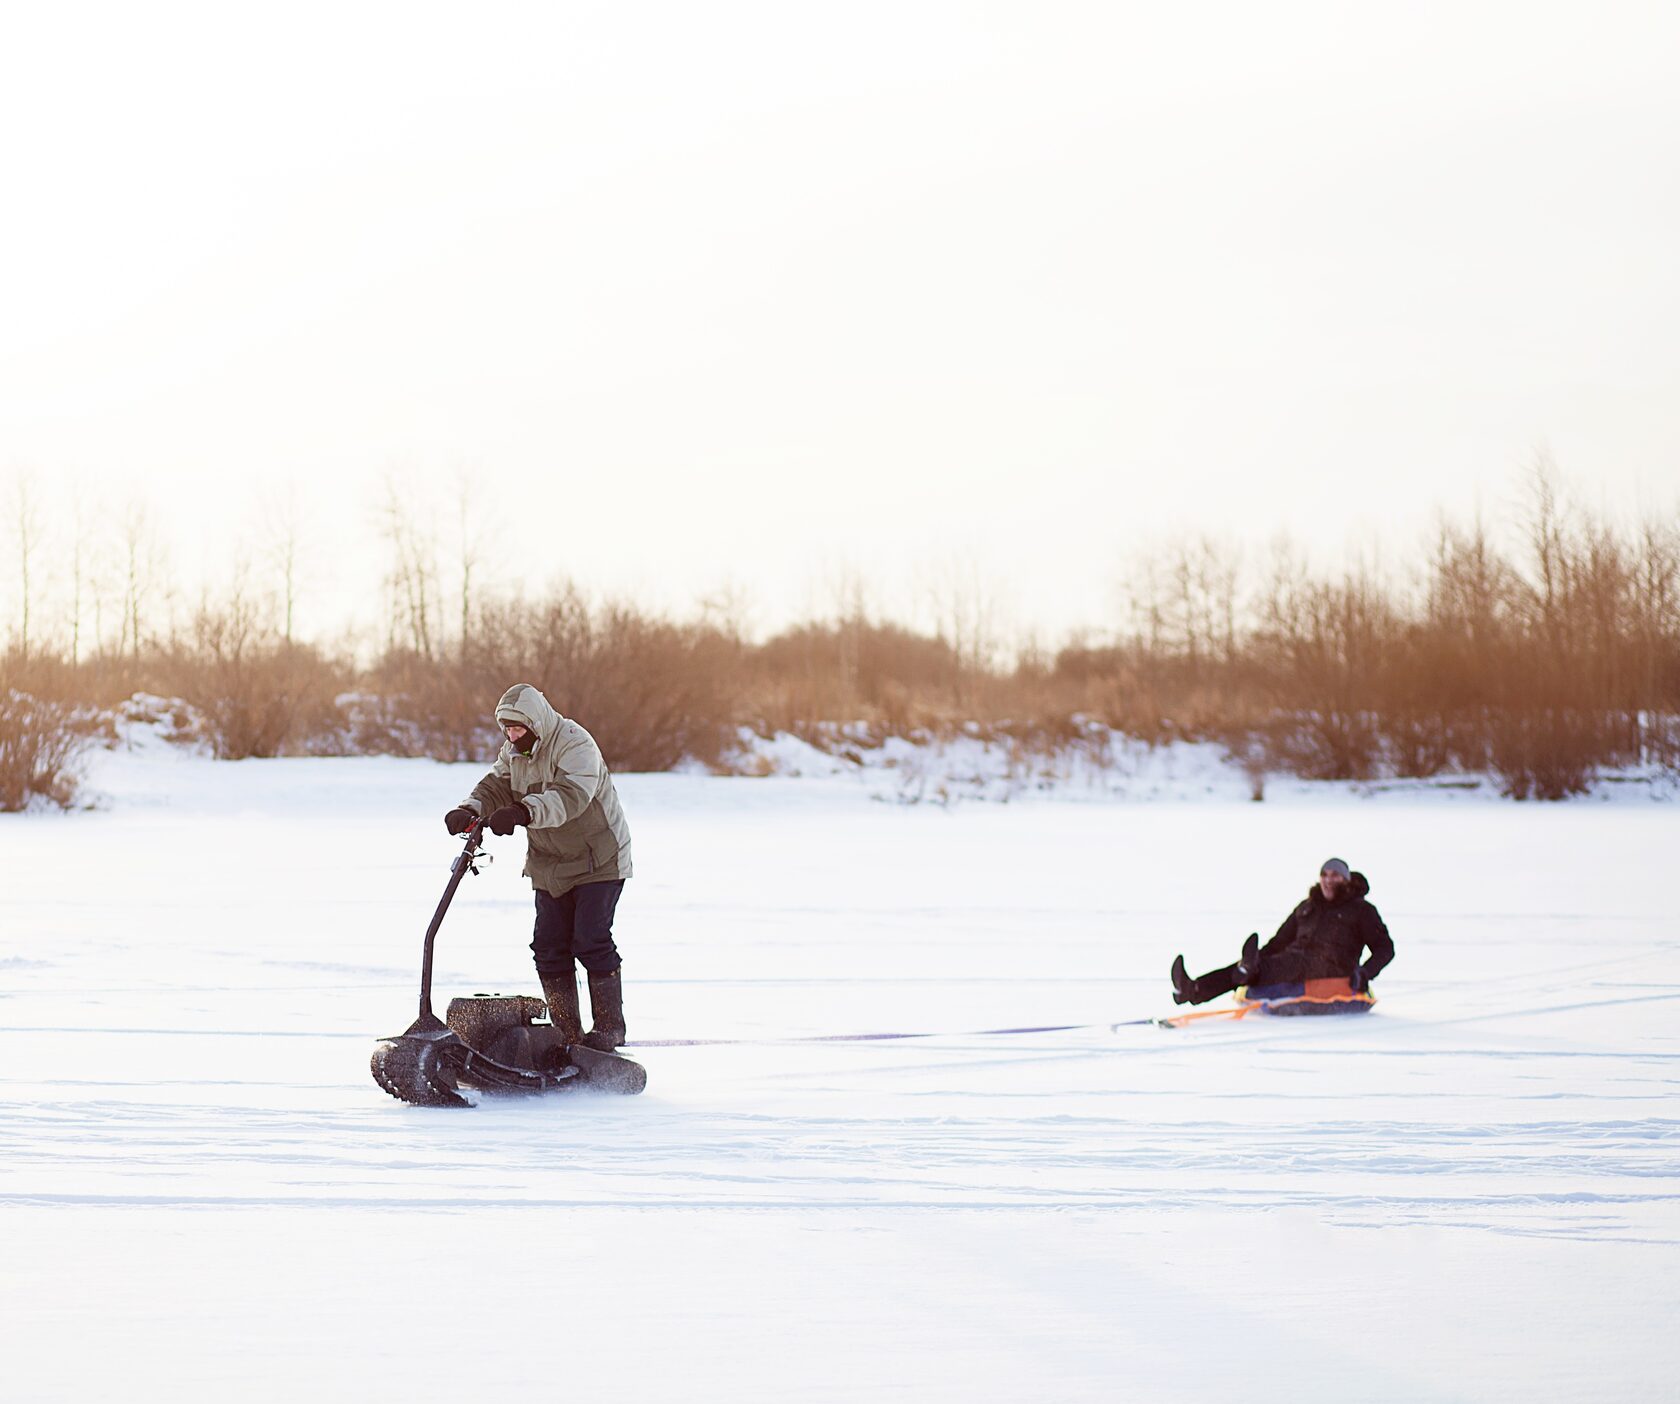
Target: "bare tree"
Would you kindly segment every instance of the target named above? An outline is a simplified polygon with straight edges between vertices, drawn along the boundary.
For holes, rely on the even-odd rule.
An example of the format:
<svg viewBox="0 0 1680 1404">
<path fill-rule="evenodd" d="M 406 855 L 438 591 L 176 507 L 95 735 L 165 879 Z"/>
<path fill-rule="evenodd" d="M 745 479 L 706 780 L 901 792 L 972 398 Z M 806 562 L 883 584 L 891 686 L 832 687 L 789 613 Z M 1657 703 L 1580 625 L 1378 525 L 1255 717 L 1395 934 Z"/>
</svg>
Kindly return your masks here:
<svg viewBox="0 0 1680 1404">
<path fill-rule="evenodd" d="M 381 527 L 390 555 L 387 583 L 393 609 L 391 625 L 393 643 L 400 628 L 406 632 L 406 645 L 421 657 L 429 659 L 435 656 L 434 633 L 437 610 L 438 574 L 435 542 L 431 531 L 420 520 L 410 496 L 400 489 L 394 477 L 387 477 L 380 515 Z"/>
<path fill-rule="evenodd" d="M 131 505 L 121 516 L 105 510 L 88 521 L 85 558 L 86 586 L 92 607 L 93 627 L 91 653 L 105 658 L 119 658 L 123 650 L 127 619 L 125 587 L 124 532 L 129 513 L 138 510 Z"/>
<path fill-rule="evenodd" d="M 1203 665 L 1217 657 L 1228 663 L 1236 653 L 1243 555 L 1239 547 L 1207 535 L 1180 538 L 1148 548 L 1133 567 L 1126 592 L 1133 632 L 1158 659 L 1174 655 L 1185 662 L 1193 678 Z"/>
<path fill-rule="evenodd" d="M 1680 756 L 1680 733 L 1671 714 L 1680 708 L 1680 517 L 1666 518 L 1647 515 L 1640 525 L 1634 550 L 1635 565 L 1632 595 L 1634 664 L 1640 700 L 1638 758 L 1672 766 Z"/>
<path fill-rule="evenodd" d="M 32 480 L 28 474 L 19 474 L 14 485 L 13 520 L 16 537 L 21 591 L 20 602 L 19 649 L 21 662 L 28 663 L 31 647 L 31 614 L 35 584 L 34 563 L 41 539 L 41 525 L 39 503 L 35 495 Z"/>
<path fill-rule="evenodd" d="M 1202 614 L 1196 556 L 1188 543 L 1180 542 L 1168 560 L 1167 569 L 1171 592 L 1171 605 L 1183 656 L 1189 667 L 1191 677 L 1195 679 L 1201 662 Z"/>
<path fill-rule="evenodd" d="M 1537 454 L 1526 477 L 1527 500 L 1524 523 L 1534 575 L 1535 606 L 1541 626 L 1554 643 L 1564 622 L 1560 601 L 1565 588 L 1566 555 L 1564 509 L 1560 502 L 1556 468 L 1548 454 Z"/>
<path fill-rule="evenodd" d="M 462 467 L 457 471 L 455 483 L 457 528 L 460 570 L 459 607 L 459 655 L 463 664 L 467 661 L 472 642 L 473 626 L 479 591 L 482 587 L 481 577 L 495 532 L 494 522 L 485 515 L 472 468 Z"/>
<path fill-rule="evenodd" d="M 155 588 L 159 553 L 156 536 L 146 509 L 139 501 L 131 501 L 126 508 L 121 522 L 121 628 L 117 650 L 119 654 L 126 649 L 132 661 L 138 662 L 141 646 L 143 613 L 149 605 Z"/>
<path fill-rule="evenodd" d="M 71 546 L 69 559 L 71 592 L 70 613 L 70 628 L 71 664 L 73 669 L 79 667 L 84 590 L 86 583 L 85 558 L 87 538 L 87 529 L 85 507 L 81 491 L 79 487 L 72 490 L 70 513 L 71 525 Z"/>
<path fill-rule="evenodd" d="M 967 685 L 995 663 L 999 649 L 998 634 L 999 603 L 976 554 L 959 552 L 924 570 L 922 587 L 932 611 L 935 636 L 949 647 L 957 664 L 959 693 L 967 701 Z"/>
<path fill-rule="evenodd" d="M 837 694 L 843 705 L 850 706 L 859 697 L 864 636 L 870 626 L 871 604 L 868 589 L 861 571 L 849 563 L 830 564 L 824 583 L 828 599 L 827 612 L 833 621 Z"/>
<path fill-rule="evenodd" d="M 1143 643 L 1151 655 L 1161 656 L 1167 645 L 1168 584 L 1164 577 L 1159 553 L 1151 549 L 1145 552 L 1131 565 L 1121 586 L 1124 605 L 1132 635 Z"/>
<path fill-rule="evenodd" d="M 702 627 L 715 630 L 724 638 L 737 646 L 745 643 L 752 630 L 751 620 L 752 610 L 750 594 L 746 587 L 733 578 L 726 578 L 699 599 L 697 610 L 698 622 Z"/>
<path fill-rule="evenodd" d="M 263 520 L 270 533 L 265 555 L 278 583 L 282 641 L 289 647 L 294 641 L 299 591 L 304 567 L 304 522 L 295 484 L 288 483 L 284 490 L 269 497 L 262 509 Z"/>
</svg>

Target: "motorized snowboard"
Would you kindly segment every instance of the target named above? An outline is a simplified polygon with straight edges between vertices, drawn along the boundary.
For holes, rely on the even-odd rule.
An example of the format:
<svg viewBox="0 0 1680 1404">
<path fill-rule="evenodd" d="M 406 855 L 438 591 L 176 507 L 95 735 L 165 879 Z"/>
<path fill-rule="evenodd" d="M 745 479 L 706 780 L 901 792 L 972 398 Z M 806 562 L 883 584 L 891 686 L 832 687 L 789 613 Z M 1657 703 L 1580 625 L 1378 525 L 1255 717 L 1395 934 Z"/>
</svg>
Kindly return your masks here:
<svg viewBox="0 0 1680 1404">
<path fill-rule="evenodd" d="M 464 847 L 452 864 L 450 880 L 425 935 L 418 1018 L 405 1032 L 378 1041 L 371 1057 L 371 1073 L 380 1087 L 401 1101 L 422 1106 L 471 1106 L 461 1088 L 487 1093 L 523 1094 L 588 1091 L 627 1095 L 640 1093 L 646 1086 L 646 1069 L 628 1057 L 565 1041 L 553 1024 L 536 1022 L 547 1010 L 542 1000 L 527 996 L 477 995 L 450 1001 L 445 1022 L 433 1013 L 431 997 L 434 941 L 461 879 L 490 860 L 481 850 L 482 821 L 466 831 Z"/>
</svg>

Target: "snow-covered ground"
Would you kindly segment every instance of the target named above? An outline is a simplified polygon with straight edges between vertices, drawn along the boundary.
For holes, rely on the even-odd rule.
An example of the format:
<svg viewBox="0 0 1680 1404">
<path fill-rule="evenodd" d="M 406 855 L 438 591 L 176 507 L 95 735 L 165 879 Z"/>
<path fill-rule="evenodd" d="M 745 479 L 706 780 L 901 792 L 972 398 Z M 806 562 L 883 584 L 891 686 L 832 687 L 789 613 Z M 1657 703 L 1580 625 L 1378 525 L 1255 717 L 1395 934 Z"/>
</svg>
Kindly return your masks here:
<svg viewBox="0 0 1680 1404">
<path fill-rule="evenodd" d="M 490 1102 L 460 1113 L 407 1108 L 382 1095 L 366 1073 L 371 1043 L 413 1018 L 421 936 L 456 849 L 439 820 L 478 770 L 385 759 L 217 763 L 145 747 L 94 759 L 98 812 L 0 817 L 0 1395 L 8 1400 L 167 1399 L 1061 1400 L 1548 1400 L 1673 1398 L 1667 1331 L 1680 1310 L 1680 932 L 1666 875 L 1680 839 L 1676 804 L 1509 805 L 1473 793 L 1276 788 L 1261 805 L 1224 789 L 1145 802 L 895 805 L 847 778 L 623 777 L 639 869 L 619 911 L 632 1039 L 740 1038 L 745 1044 L 647 1049 L 644 1097 Z M 1332 852 L 1365 869 L 1399 948 L 1376 1014 L 1356 1020 L 1208 1022 L 1181 1032 L 1112 1023 L 1170 1012 L 1164 973 L 1176 950 L 1195 968 L 1226 962 L 1248 930 L 1270 931 Z M 510 839 L 490 872 L 465 884 L 439 940 L 438 993 L 528 990 L 529 898 Z M 916 1042 L 811 1044 L 775 1040 L 858 1031 L 934 1031 Z M 1081 1024 L 1072 1032 L 995 1036 L 970 1031 L 1027 1024 Z"/>
</svg>

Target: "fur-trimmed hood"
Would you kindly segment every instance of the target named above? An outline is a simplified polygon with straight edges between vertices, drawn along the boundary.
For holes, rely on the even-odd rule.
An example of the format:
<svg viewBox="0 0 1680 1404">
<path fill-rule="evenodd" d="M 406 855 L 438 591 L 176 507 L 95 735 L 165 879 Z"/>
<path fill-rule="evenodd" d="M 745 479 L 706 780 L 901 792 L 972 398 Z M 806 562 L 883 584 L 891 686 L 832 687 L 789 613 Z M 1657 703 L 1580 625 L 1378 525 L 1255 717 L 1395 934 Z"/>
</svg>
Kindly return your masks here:
<svg viewBox="0 0 1680 1404">
<path fill-rule="evenodd" d="M 1351 902 L 1365 898 L 1370 890 L 1370 884 L 1365 874 L 1356 870 L 1350 872 L 1349 884 L 1344 902 Z M 1332 905 L 1324 896 L 1316 881 L 1309 889 L 1307 896 L 1308 903 L 1315 907 Z"/>
</svg>

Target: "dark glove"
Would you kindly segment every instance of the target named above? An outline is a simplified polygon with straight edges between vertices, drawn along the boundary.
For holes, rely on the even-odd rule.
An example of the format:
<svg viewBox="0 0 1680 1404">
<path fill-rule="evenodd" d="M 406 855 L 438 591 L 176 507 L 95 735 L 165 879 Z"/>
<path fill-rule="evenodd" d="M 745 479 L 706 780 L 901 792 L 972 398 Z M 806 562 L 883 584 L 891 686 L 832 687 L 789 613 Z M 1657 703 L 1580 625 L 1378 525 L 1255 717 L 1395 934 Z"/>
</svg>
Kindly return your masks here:
<svg viewBox="0 0 1680 1404">
<path fill-rule="evenodd" d="M 1357 994 L 1366 990 L 1372 977 L 1368 975 L 1363 966 L 1355 968 L 1350 980 L 1352 991 Z"/>
<path fill-rule="evenodd" d="M 464 807 L 457 807 L 450 810 L 444 817 L 447 830 L 452 836 L 464 833 L 479 821 L 479 815 Z"/>
<path fill-rule="evenodd" d="M 489 816 L 488 823 L 493 833 L 500 836 L 509 836 L 517 825 L 529 825 L 531 816 L 526 806 L 522 802 L 517 801 L 496 810 Z"/>
</svg>

